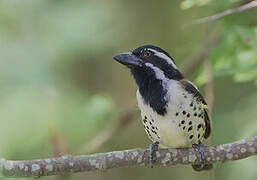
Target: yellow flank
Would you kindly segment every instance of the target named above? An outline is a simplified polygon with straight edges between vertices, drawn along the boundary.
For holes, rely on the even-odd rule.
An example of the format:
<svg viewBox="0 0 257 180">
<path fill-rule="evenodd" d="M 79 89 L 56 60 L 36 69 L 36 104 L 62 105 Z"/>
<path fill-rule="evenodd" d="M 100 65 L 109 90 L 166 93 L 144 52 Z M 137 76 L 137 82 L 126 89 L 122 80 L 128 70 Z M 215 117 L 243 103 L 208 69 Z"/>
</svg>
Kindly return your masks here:
<svg viewBox="0 0 257 180">
<path fill-rule="evenodd" d="M 202 104 L 202 108 L 204 109 L 208 109 L 208 106 L 204 104 Z"/>
</svg>

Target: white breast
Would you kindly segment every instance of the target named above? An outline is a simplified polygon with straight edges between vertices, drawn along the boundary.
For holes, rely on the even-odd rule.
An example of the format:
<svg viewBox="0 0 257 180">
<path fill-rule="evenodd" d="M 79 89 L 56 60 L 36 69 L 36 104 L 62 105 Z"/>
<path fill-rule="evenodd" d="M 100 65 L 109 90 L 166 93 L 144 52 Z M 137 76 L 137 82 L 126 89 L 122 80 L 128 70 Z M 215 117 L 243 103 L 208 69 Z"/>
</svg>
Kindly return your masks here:
<svg viewBox="0 0 257 180">
<path fill-rule="evenodd" d="M 137 95 L 138 105 L 141 111 L 142 120 L 147 133 L 152 141 L 156 142 L 157 140 L 162 145 L 166 147 L 178 148 L 181 147 L 189 147 L 194 143 L 198 143 L 198 141 L 203 139 L 204 127 L 204 121 L 202 117 L 198 117 L 199 111 L 197 115 L 198 116 L 194 116 L 195 111 L 193 107 L 197 106 L 197 111 L 201 105 L 197 104 L 192 95 L 186 92 L 177 81 L 173 80 L 169 80 L 167 84 L 168 93 L 167 93 L 166 97 L 168 101 L 167 108 L 167 112 L 164 116 L 160 115 L 153 110 L 149 105 L 145 103 L 139 91 L 137 91 Z M 196 127 L 201 123 L 202 128 Z M 194 106 L 190 106 L 190 105 L 194 101 Z M 199 138 L 197 137 L 199 133 Z"/>
</svg>

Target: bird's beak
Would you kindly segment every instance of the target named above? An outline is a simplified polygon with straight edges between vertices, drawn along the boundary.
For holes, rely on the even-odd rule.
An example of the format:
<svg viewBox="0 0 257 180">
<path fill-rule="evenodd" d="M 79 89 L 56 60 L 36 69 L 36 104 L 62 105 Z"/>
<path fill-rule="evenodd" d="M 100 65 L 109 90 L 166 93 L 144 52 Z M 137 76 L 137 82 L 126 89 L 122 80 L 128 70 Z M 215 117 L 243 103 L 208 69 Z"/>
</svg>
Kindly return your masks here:
<svg viewBox="0 0 257 180">
<path fill-rule="evenodd" d="M 120 63 L 129 67 L 136 67 L 134 66 L 141 67 L 142 65 L 142 60 L 137 57 L 131 53 L 122 53 L 120 54 L 119 54 L 113 57 L 114 59 Z"/>
</svg>

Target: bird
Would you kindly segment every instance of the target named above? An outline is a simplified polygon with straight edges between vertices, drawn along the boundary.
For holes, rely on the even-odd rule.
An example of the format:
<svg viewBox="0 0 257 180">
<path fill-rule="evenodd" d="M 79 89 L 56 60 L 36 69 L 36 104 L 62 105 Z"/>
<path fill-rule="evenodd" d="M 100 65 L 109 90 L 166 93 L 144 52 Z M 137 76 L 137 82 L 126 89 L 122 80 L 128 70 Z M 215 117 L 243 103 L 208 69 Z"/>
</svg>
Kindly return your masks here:
<svg viewBox="0 0 257 180">
<path fill-rule="evenodd" d="M 139 110 L 140 108 L 143 126 L 148 136 L 153 143 L 149 145 L 149 163 L 152 168 L 157 158 L 156 156 L 159 146 L 170 148 L 182 148 L 193 147 L 198 153 L 201 164 L 193 164 L 192 166 L 195 171 L 208 170 L 212 168 L 212 164 L 205 164 L 204 159 L 204 152 L 206 140 L 211 136 L 211 121 L 208 112 L 208 107 L 206 102 L 196 86 L 190 81 L 185 79 L 175 63 L 173 57 L 167 52 L 158 46 L 150 45 L 144 45 L 135 49 L 131 52 L 118 54 L 113 57 L 116 61 L 130 69 L 132 75 L 138 87 L 136 94 Z"/>
</svg>

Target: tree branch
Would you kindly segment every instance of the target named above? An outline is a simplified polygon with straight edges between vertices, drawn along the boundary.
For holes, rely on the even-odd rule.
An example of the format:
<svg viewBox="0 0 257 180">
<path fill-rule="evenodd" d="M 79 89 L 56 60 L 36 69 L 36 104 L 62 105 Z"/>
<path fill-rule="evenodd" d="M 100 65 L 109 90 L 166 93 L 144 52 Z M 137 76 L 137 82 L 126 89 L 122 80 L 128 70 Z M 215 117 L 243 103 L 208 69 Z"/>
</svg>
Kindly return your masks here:
<svg viewBox="0 0 257 180">
<path fill-rule="evenodd" d="M 248 3 L 238 7 L 231 9 L 226 10 L 222 12 L 215 14 L 211 16 L 206 17 L 195 20 L 190 23 L 185 25 L 186 26 L 192 25 L 201 24 L 217 20 L 226 16 L 233 14 L 242 12 L 248 10 L 252 8 L 257 7 L 257 0 L 253 0 L 255 1 L 252 1 Z"/>
<path fill-rule="evenodd" d="M 148 155 L 148 150 L 142 149 L 131 149 L 133 150 L 116 151 L 112 152 L 87 155 L 74 156 L 68 155 L 56 158 L 35 160 L 14 161 L 2 159 L 0 159 L 0 170 L 5 176 L 20 177 L 35 177 L 65 174 L 70 173 L 83 172 L 101 170 L 105 170 L 119 167 L 136 166 L 143 166 L 146 164 Z M 205 153 L 206 163 L 224 162 L 242 159 L 257 154 L 257 136 L 245 139 L 227 144 L 207 147 Z M 156 165 L 161 165 L 165 166 L 181 164 L 185 165 L 188 164 L 198 164 L 199 160 L 194 149 L 190 148 L 183 149 L 160 149 L 157 153 L 157 160 Z"/>
</svg>

